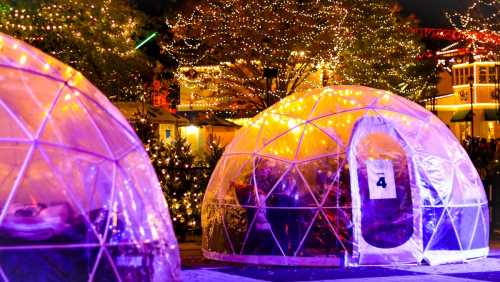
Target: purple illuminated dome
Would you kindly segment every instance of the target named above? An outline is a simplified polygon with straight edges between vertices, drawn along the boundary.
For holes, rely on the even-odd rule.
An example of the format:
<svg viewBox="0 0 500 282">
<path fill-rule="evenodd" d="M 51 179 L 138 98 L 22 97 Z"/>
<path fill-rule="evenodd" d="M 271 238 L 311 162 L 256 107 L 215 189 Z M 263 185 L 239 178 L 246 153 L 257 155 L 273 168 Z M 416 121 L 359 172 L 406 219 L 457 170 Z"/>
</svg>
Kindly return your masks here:
<svg viewBox="0 0 500 282">
<path fill-rule="evenodd" d="M 358 86 L 337 86 L 297 93 L 284 99 L 258 115 L 239 131 L 219 162 L 212 176 L 204 199 L 202 212 L 203 252 L 206 258 L 227 261 L 264 264 L 291 265 L 372 265 L 464 262 L 472 259 L 484 257 L 488 254 L 489 219 L 487 202 L 480 178 L 463 148 L 447 127 L 435 116 L 418 105 L 403 98 L 384 91 Z"/>
<path fill-rule="evenodd" d="M 167 206 L 154 171 L 140 141 L 119 111 L 93 86 L 80 73 L 20 41 L 0 33 L 0 276 L 6 281 L 169 281 L 179 279 L 179 253 Z"/>
</svg>

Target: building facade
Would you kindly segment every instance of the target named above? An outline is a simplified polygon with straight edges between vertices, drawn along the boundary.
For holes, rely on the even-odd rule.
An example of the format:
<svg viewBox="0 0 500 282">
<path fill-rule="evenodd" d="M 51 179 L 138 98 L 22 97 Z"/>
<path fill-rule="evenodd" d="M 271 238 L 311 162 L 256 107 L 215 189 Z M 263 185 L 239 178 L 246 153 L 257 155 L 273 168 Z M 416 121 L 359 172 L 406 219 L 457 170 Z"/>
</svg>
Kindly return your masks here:
<svg viewBox="0 0 500 282">
<path fill-rule="evenodd" d="M 178 115 L 170 112 L 164 108 L 160 107 L 154 107 L 148 104 L 144 104 L 137 102 L 116 102 L 114 104 L 122 113 L 132 125 L 137 124 L 147 111 L 150 116 L 150 122 L 152 122 L 155 130 L 154 135 L 160 140 L 165 143 L 169 143 L 179 136 L 183 136 L 183 128 L 189 126 L 189 120 Z"/>
<path fill-rule="evenodd" d="M 177 78 L 180 89 L 180 103 L 177 107 L 177 112 L 188 112 L 197 111 L 202 112 L 211 111 L 216 112 L 233 111 L 237 108 L 231 108 L 231 95 L 227 95 L 223 93 L 218 84 L 218 78 L 221 74 L 222 69 L 220 65 L 214 65 L 212 66 L 205 66 L 183 67 L 179 68 Z M 296 89 L 297 91 L 301 90 L 317 88 L 321 87 L 329 83 L 330 77 L 334 77 L 332 71 L 324 65 L 320 64 L 316 66 L 317 70 L 308 75 L 299 85 Z M 273 87 L 272 83 L 270 87 L 272 92 Z M 265 81 L 264 76 L 260 80 Z"/>
<path fill-rule="evenodd" d="M 439 118 L 450 128 L 457 138 L 462 139 L 471 136 L 489 139 L 500 138 L 499 108 L 500 80 L 500 63 L 498 55 L 493 52 L 483 49 L 479 49 L 480 53 L 463 48 L 445 49 L 437 53 L 443 66 L 438 85 L 438 96 L 425 100 L 426 108 L 436 113 Z"/>
</svg>

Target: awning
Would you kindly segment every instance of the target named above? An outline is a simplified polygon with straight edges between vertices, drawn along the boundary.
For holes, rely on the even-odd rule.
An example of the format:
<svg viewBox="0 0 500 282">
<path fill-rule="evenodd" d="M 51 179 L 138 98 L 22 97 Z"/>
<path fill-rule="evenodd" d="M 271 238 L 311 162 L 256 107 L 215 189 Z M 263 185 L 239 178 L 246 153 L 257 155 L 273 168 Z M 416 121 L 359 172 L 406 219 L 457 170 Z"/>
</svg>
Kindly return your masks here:
<svg viewBox="0 0 500 282">
<path fill-rule="evenodd" d="M 456 112 L 455 112 L 451 119 L 451 122 L 461 122 L 470 121 L 471 119 L 471 111 L 469 110 L 461 110 Z"/>
<path fill-rule="evenodd" d="M 498 110 L 496 109 L 485 109 L 484 111 L 484 115 L 485 121 L 496 121 L 500 120 L 499 117 Z"/>
</svg>

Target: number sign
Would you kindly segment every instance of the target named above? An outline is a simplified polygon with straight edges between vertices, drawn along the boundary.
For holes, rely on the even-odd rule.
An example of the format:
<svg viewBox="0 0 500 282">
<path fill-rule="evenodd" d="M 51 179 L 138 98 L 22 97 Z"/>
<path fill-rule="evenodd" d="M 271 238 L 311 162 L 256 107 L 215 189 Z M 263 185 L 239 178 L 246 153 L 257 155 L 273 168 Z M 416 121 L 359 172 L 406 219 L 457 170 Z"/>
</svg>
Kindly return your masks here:
<svg viewBox="0 0 500 282">
<path fill-rule="evenodd" d="M 369 160 L 366 162 L 367 166 L 368 179 L 369 191 L 370 199 L 393 199 L 397 197 L 396 192 L 395 186 L 393 165 L 390 160 Z"/>
</svg>

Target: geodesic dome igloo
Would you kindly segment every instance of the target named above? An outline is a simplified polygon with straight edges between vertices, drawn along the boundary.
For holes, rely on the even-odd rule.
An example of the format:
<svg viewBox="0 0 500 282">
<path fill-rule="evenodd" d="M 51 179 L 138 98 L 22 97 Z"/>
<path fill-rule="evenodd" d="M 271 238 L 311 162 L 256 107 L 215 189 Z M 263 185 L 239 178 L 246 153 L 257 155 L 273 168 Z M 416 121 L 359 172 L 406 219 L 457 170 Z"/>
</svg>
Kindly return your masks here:
<svg viewBox="0 0 500 282">
<path fill-rule="evenodd" d="M 93 86 L 80 73 L 20 41 L 0 33 L 0 275 L 7 281 L 170 281 L 179 279 L 179 253 L 168 210 L 155 173 L 141 142 L 120 112 Z"/>
<path fill-rule="evenodd" d="M 431 264 L 465 261 L 486 256 L 488 252 L 489 221 L 487 203 L 481 181 L 467 154 L 445 124 L 420 106 L 401 97 L 384 91 L 358 86 L 337 86 L 297 93 L 284 99 L 258 115 L 239 131 L 219 162 L 212 176 L 203 202 L 202 215 L 203 240 L 202 246 L 205 257 L 218 260 L 266 264 L 297 265 L 346 265 L 420 263 L 424 260 Z"/>
</svg>

